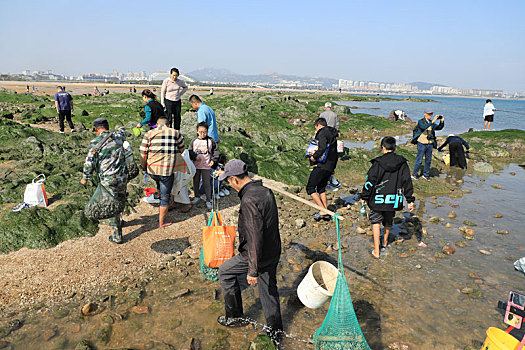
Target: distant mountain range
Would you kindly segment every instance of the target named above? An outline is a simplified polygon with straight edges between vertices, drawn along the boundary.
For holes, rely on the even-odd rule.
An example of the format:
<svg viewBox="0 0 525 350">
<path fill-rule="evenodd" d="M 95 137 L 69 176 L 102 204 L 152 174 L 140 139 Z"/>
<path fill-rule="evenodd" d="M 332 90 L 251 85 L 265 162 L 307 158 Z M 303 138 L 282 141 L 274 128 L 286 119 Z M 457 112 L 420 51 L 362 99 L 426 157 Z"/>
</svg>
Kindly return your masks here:
<svg viewBox="0 0 525 350">
<path fill-rule="evenodd" d="M 226 69 L 204 68 L 187 73 L 186 74 L 199 81 L 218 82 L 246 83 L 273 84 L 296 82 L 303 85 L 315 84 L 319 84 L 323 87 L 327 88 L 331 88 L 339 83 L 339 79 L 323 77 L 304 77 L 292 75 L 287 75 L 273 72 L 269 73 L 252 75 L 245 75 L 236 73 Z M 433 86 L 445 86 L 445 85 L 423 82 L 414 82 L 409 84 L 416 87 L 420 90 L 428 90 Z"/>
<path fill-rule="evenodd" d="M 409 83 L 409 85 L 415 86 L 420 90 L 431 90 L 429 89 L 433 86 L 447 86 L 445 85 L 437 84 L 433 83 L 421 82 L 411 82 L 413 83 Z"/>
<path fill-rule="evenodd" d="M 269 73 L 253 75 L 244 75 L 236 73 L 226 69 L 205 68 L 197 70 L 188 73 L 188 75 L 200 81 L 222 82 L 245 83 L 277 84 L 285 82 L 297 82 L 301 84 L 320 84 L 325 87 L 332 87 L 333 84 L 338 84 L 338 79 L 319 77 L 303 77 L 292 75 L 287 75 L 273 72 Z"/>
</svg>

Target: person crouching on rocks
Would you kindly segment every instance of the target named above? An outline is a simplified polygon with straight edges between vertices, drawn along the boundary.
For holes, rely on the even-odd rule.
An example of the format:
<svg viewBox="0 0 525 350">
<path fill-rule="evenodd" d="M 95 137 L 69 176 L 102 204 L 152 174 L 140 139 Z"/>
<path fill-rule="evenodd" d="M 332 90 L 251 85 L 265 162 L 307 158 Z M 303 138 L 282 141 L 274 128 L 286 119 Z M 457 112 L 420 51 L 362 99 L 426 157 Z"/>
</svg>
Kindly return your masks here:
<svg viewBox="0 0 525 350">
<path fill-rule="evenodd" d="M 366 202 L 370 208 L 369 219 L 372 227 L 374 242 L 374 248 L 368 251 L 374 258 L 379 259 L 380 255 L 380 250 L 383 251 L 388 247 L 388 236 L 393 223 L 395 212 L 403 209 L 403 196 L 405 196 L 410 212 L 414 209 L 413 185 L 407 160 L 394 152 L 396 148 L 396 141 L 394 137 L 386 136 L 381 141 L 381 147 L 383 155 L 371 160 L 372 165 L 367 174 L 366 180 L 360 197 L 363 204 Z M 383 223 L 384 231 L 383 246 L 380 245 L 380 227 Z"/>
<path fill-rule="evenodd" d="M 326 209 L 327 207 L 326 187 L 336 167 L 338 159 L 337 146 L 337 140 L 336 136 L 338 131 L 331 127 L 327 126 L 327 121 L 323 118 L 318 118 L 314 123 L 316 133 L 315 138 L 318 143 L 318 150 L 310 156 L 310 164 L 315 166 L 310 175 L 306 188 L 307 193 L 311 196 L 315 203 L 319 206 Z M 325 212 L 318 212 L 312 217 L 316 221 L 322 220 L 330 221 L 332 217 Z M 322 162 L 323 157 L 327 151 L 326 159 Z"/>
<path fill-rule="evenodd" d="M 156 128 L 157 121 L 159 117 L 165 115 L 164 109 L 160 103 L 156 101 L 156 96 L 150 89 L 145 89 L 142 93 L 142 98 L 145 104 L 144 108 L 145 112 L 145 117 L 142 121 L 137 124 L 136 128 L 141 128 L 145 125 L 147 125 L 152 129 Z"/>
<path fill-rule="evenodd" d="M 437 150 L 441 152 L 443 148 L 447 145 L 449 145 L 450 159 L 450 166 L 457 166 L 463 169 L 467 168 L 466 154 L 468 154 L 469 150 L 469 144 L 465 140 L 460 137 L 450 133 L 445 141 Z M 466 153 L 464 150 L 463 145 L 466 149 Z"/>
</svg>

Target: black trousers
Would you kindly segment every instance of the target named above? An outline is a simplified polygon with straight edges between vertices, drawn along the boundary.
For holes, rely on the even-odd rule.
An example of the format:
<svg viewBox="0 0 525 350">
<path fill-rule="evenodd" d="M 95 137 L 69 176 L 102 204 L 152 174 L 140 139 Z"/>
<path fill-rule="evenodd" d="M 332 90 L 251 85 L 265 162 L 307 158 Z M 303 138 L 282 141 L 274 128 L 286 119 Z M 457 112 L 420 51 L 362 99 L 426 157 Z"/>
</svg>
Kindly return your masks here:
<svg viewBox="0 0 525 350">
<path fill-rule="evenodd" d="M 463 169 L 467 169 L 467 164 L 464 150 L 463 145 L 459 142 L 455 142 L 450 144 L 449 143 L 450 161 L 450 166 L 457 166 Z"/>
<path fill-rule="evenodd" d="M 241 292 L 240 286 L 237 277 L 246 275 L 248 271 L 248 262 L 242 255 L 238 254 L 225 262 L 220 266 L 218 274 L 221 287 L 225 302 L 226 317 L 239 317 L 243 316 L 243 310 Z M 278 293 L 276 276 L 277 264 L 267 268 L 263 272 L 259 271 L 258 282 L 259 295 L 266 321 L 272 332 L 281 331 L 283 328 L 280 309 L 280 302 Z"/>
<path fill-rule="evenodd" d="M 61 132 L 63 132 L 65 127 L 64 123 L 64 119 L 66 119 L 71 129 L 74 129 L 74 126 L 71 119 L 71 110 L 60 110 L 59 113 L 59 127 Z"/>
<path fill-rule="evenodd" d="M 181 118 L 181 101 L 173 101 L 166 99 L 165 100 L 166 112 L 168 119 L 168 123 L 169 127 L 172 127 L 177 130 L 180 130 Z"/>
</svg>

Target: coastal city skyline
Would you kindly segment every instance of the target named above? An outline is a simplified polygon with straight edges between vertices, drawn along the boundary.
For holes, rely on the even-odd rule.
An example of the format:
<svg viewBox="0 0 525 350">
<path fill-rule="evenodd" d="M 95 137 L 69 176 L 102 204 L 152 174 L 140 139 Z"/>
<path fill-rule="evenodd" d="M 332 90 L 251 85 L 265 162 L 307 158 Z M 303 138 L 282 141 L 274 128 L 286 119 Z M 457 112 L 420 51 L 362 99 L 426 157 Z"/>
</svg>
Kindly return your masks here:
<svg viewBox="0 0 525 350">
<path fill-rule="evenodd" d="M 507 98 L 525 98 L 525 91 L 513 93 L 501 90 L 462 88 L 448 86 L 437 83 L 421 82 L 414 83 L 361 80 L 353 80 L 337 78 L 327 78 L 289 76 L 277 73 L 269 73 L 254 75 L 241 75 L 225 70 L 208 68 L 185 74 L 181 73 L 180 77 L 188 83 L 193 83 L 213 85 L 228 85 L 254 87 L 323 90 L 327 90 L 344 92 L 410 94 L 469 96 Z M 109 73 L 88 73 L 76 75 L 68 75 L 57 73 L 50 69 L 46 70 L 39 70 L 27 69 L 19 73 L 0 73 L 0 80 L 47 81 L 52 81 L 122 83 L 130 82 L 135 83 L 158 83 L 169 76 L 169 71 L 159 70 L 148 74 L 145 70 L 121 72 L 113 70 Z M 226 78 L 220 76 L 224 72 L 230 73 Z M 261 79 L 270 76 L 274 79 Z M 202 75 L 204 70 L 208 75 Z"/>
<path fill-rule="evenodd" d="M 487 1 L 444 1 L 437 3 L 410 1 L 395 2 L 331 1 L 322 3 L 303 1 L 237 3 L 204 1 L 197 4 L 157 1 L 151 11 L 151 20 L 144 20 L 143 3 L 136 1 L 121 3 L 95 0 L 87 3 L 58 0 L 49 2 L 5 0 L 0 3 L 0 72 L 19 72 L 32 67 L 48 68 L 67 75 L 77 75 L 92 72 L 109 72 L 113 69 L 152 72 L 174 66 L 188 72 L 205 67 L 220 67 L 246 75 L 256 72 L 277 72 L 298 76 L 332 77 L 337 79 L 378 82 L 407 82 L 425 81 L 462 89 L 502 90 L 512 93 L 525 91 L 525 44 L 521 37 L 525 30 L 525 24 L 520 17 L 525 11 L 525 3 L 521 1 L 505 1 L 495 6 Z"/>
</svg>

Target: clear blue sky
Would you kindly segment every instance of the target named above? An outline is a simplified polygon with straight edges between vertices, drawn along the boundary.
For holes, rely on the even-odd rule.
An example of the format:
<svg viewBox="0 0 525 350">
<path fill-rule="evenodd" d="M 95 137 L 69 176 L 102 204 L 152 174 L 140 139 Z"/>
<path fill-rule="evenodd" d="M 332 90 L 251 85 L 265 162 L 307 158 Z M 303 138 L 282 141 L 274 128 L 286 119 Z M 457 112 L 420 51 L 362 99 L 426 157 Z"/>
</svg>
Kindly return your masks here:
<svg viewBox="0 0 525 350">
<path fill-rule="evenodd" d="M 413 1 L 186 1 L 52 1 L 0 0 L 0 72 L 20 72 L 25 69 L 52 69 L 56 72 L 68 74 L 145 70 L 149 73 L 177 66 L 183 73 L 204 67 L 225 68 L 242 74 L 255 74 L 268 72 L 362 80 L 414 82 L 425 81 L 466 88 L 503 89 L 509 91 L 525 91 L 525 0 L 473 1 L 469 0 Z"/>
</svg>

